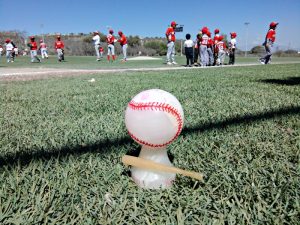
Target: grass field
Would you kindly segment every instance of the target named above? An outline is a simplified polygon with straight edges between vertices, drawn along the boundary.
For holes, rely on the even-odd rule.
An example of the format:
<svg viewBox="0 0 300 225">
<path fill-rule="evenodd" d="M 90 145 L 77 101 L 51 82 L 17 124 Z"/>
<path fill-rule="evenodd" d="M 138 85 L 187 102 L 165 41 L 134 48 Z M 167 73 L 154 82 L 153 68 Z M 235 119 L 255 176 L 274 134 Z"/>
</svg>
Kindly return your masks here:
<svg viewBox="0 0 300 225">
<path fill-rule="evenodd" d="M 237 67 L 202 70 L 126 73 L 83 75 L 78 77 L 60 78 L 22 82 L 12 82 L 0 81 L 0 224 L 182 224 L 299 224 L 300 210 L 300 64 Z M 170 157 L 175 166 L 205 173 L 205 183 L 199 183 L 188 178 L 179 176 L 171 189 L 154 191 L 139 189 L 129 177 L 129 169 L 121 164 L 120 159 L 125 154 L 136 155 L 140 147 L 131 140 L 127 134 L 124 123 L 124 111 L 129 100 L 141 90 L 159 88 L 170 92 L 178 98 L 184 108 L 185 116 L 184 130 L 178 139 L 168 147 Z M 24 64 L 16 62 L 13 66 L 21 68 Z M 97 82 L 91 83 L 86 81 L 94 77 Z M 61 66 L 53 62 L 52 67 Z"/>
<path fill-rule="evenodd" d="M 58 63 L 56 56 L 52 56 L 47 60 L 43 60 L 42 63 L 30 63 L 30 56 L 24 56 L 26 57 L 21 56 L 16 58 L 15 62 L 7 64 L 3 56 L 0 65 L 0 69 L 3 68 L 48 68 L 71 69 L 101 69 L 124 68 L 138 68 L 167 67 L 171 67 L 165 64 L 165 57 L 157 57 L 162 60 L 153 60 L 129 61 L 125 63 L 120 63 L 121 57 L 116 62 L 112 63 L 108 63 L 105 56 L 102 61 L 98 62 L 95 59 L 95 57 L 89 56 L 66 56 L 66 62 Z M 238 64 L 255 63 L 259 65 L 258 57 L 246 57 L 248 58 L 241 57 L 237 57 L 236 63 Z M 273 62 L 300 62 L 300 57 L 273 57 Z M 178 62 L 178 66 L 186 65 L 186 60 L 184 56 L 183 57 L 177 56 L 176 61 Z M 225 61 L 227 64 L 228 60 L 228 56 Z"/>
</svg>

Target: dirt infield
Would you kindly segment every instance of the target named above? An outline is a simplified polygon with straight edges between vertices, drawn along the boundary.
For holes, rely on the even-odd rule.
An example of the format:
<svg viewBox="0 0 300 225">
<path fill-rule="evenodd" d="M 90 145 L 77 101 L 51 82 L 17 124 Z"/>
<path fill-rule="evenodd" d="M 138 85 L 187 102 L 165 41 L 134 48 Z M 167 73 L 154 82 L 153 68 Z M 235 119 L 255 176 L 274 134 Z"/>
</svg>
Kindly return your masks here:
<svg viewBox="0 0 300 225">
<path fill-rule="evenodd" d="M 41 68 L 17 68 L 19 69 L 13 68 L 0 68 L 0 81 L 25 81 L 32 80 L 45 79 L 55 77 L 68 77 L 93 74 L 98 74 L 117 73 L 134 72 L 157 71 L 185 70 L 196 69 L 211 69 L 215 68 L 216 69 L 233 67 L 256 66 L 261 65 L 257 63 L 252 63 L 250 64 L 239 64 L 231 66 L 226 65 L 221 67 L 193 67 L 189 68 L 181 66 L 169 67 L 145 68 L 139 68 L 117 69 L 99 69 L 95 70 L 79 69 L 63 69 Z M 287 64 L 300 63 L 298 60 L 293 62 L 277 63 L 272 64 Z"/>
</svg>

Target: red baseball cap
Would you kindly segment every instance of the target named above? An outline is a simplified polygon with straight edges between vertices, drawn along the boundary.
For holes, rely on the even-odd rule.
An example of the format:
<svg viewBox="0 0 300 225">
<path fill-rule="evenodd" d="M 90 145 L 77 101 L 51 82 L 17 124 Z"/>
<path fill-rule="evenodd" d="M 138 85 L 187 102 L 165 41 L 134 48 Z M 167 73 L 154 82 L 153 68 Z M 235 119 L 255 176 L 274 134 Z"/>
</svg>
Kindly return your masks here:
<svg viewBox="0 0 300 225">
<path fill-rule="evenodd" d="M 209 31 L 210 30 L 206 27 L 203 27 L 201 31 L 203 34 L 207 34 Z"/>
<path fill-rule="evenodd" d="M 214 33 L 217 34 L 220 32 L 218 28 L 214 30 Z"/>
<path fill-rule="evenodd" d="M 6 39 L 5 42 L 6 43 L 8 43 L 12 41 L 10 39 Z"/>
<path fill-rule="evenodd" d="M 171 24 L 171 26 L 176 26 L 178 24 L 174 21 L 172 21 Z"/>
<path fill-rule="evenodd" d="M 235 38 L 237 36 L 236 32 L 231 32 L 230 35 Z"/>
<path fill-rule="evenodd" d="M 275 22 L 271 22 L 270 25 L 270 27 L 275 27 L 280 23 Z"/>
<path fill-rule="evenodd" d="M 118 31 L 118 34 L 121 35 L 124 33 L 122 31 Z"/>
<path fill-rule="evenodd" d="M 114 32 L 111 28 L 109 31 L 110 34 L 113 34 Z"/>
<path fill-rule="evenodd" d="M 219 36 L 218 40 L 221 41 L 223 40 L 223 36 L 221 36 L 223 35 Z"/>
</svg>

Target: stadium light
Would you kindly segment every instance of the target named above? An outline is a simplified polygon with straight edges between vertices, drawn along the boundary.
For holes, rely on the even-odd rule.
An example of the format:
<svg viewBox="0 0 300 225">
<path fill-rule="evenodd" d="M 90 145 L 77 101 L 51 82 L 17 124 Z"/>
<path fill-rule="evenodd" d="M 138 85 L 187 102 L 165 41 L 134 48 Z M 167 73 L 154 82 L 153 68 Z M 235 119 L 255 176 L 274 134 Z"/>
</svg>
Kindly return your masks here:
<svg viewBox="0 0 300 225">
<path fill-rule="evenodd" d="M 247 57 L 248 45 L 248 26 L 250 23 L 249 22 L 245 22 L 244 24 L 246 27 L 246 46 L 245 57 Z"/>
</svg>

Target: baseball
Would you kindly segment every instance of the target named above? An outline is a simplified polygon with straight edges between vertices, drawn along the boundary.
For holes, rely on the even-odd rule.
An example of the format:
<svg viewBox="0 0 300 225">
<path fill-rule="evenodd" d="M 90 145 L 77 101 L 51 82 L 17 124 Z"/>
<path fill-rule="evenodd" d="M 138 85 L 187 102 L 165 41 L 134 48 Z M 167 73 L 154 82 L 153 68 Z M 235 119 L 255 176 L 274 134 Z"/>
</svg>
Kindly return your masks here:
<svg viewBox="0 0 300 225">
<path fill-rule="evenodd" d="M 182 107 L 176 97 L 165 91 L 158 89 L 150 89 L 142 92 L 135 96 L 128 104 L 125 114 L 125 123 L 130 136 L 138 143 L 147 147 L 158 148 L 164 147 L 174 141 L 179 135 L 183 127 L 184 115 Z"/>
</svg>

